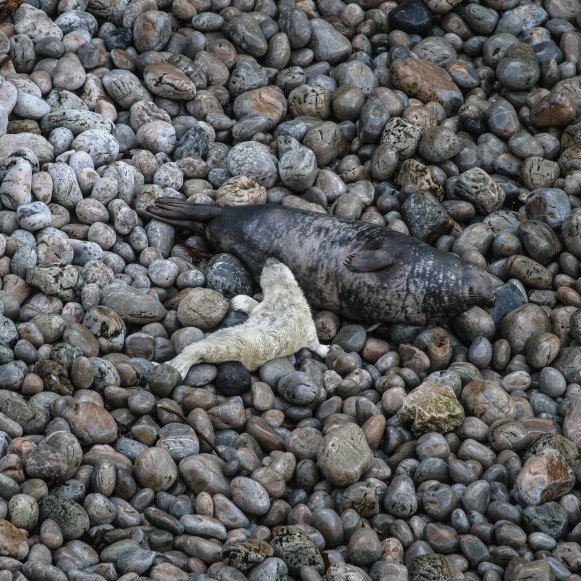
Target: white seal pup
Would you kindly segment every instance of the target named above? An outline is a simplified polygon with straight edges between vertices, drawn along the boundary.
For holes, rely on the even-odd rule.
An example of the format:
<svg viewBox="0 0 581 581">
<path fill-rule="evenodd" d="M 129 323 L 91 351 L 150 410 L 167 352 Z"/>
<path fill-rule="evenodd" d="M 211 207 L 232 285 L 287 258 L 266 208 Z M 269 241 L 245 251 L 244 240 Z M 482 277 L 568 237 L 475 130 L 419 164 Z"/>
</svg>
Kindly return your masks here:
<svg viewBox="0 0 581 581">
<path fill-rule="evenodd" d="M 184 378 L 192 365 L 204 362 L 214 364 L 230 361 L 237 361 L 243 364 L 249 371 L 253 371 L 272 359 L 289 356 L 306 347 L 322 357 L 327 357 L 329 347 L 319 343 L 311 311 L 302 291 L 289 268 L 274 258 L 268 258 L 260 276 L 260 283 L 264 298 L 260 303 L 245 295 L 238 295 L 231 300 L 232 310 L 248 313 L 249 317 L 245 323 L 216 331 L 200 341 L 187 346 L 179 355 L 169 362 Z"/>
</svg>

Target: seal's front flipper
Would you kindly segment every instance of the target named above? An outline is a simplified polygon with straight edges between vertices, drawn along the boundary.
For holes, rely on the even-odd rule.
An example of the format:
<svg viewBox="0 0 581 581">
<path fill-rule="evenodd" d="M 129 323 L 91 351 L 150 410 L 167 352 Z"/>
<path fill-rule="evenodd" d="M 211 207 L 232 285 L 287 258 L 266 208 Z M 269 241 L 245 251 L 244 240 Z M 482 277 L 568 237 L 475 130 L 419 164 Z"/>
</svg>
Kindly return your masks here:
<svg viewBox="0 0 581 581">
<path fill-rule="evenodd" d="M 236 295 L 230 302 L 230 308 L 235 311 L 244 313 L 248 315 L 257 307 L 259 303 L 251 297 L 244 295 Z"/>
<path fill-rule="evenodd" d="M 345 266 L 353 272 L 360 272 L 360 273 L 377 271 L 389 267 L 394 263 L 394 258 L 387 248 L 382 248 L 375 250 L 363 250 L 348 256 L 345 261 Z"/>
</svg>

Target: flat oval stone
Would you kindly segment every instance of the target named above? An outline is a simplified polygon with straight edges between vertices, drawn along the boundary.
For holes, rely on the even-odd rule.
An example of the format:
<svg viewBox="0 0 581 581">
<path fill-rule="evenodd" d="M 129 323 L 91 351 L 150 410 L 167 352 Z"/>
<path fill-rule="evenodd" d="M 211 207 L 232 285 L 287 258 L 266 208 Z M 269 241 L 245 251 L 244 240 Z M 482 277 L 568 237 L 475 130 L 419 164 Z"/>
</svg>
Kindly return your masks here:
<svg viewBox="0 0 581 581">
<path fill-rule="evenodd" d="M 448 73 L 437 65 L 426 60 L 409 58 L 394 61 L 391 66 L 392 78 L 395 87 L 424 102 L 435 101 L 441 104 L 448 113 L 452 113 L 458 109 L 464 100 L 461 92 Z"/>
<path fill-rule="evenodd" d="M 75 136 L 89 129 L 99 129 L 112 132 L 114 128 L 113 122 L 108 118 L 96 112 L 73 109 L 60 109 L 44 116 L 41 122 L 41 128 L 44 133 L 48 134 L 55 129 L 62 127 L 69 129 Z"/>
<path fill-rule="evenodd" d="M 179 472 L 190 489 L 197 494 L 201 492 L 207 492 L 211 494 L 222 494 L 230 498 L 230 486 L 226 478 L 223 473 L 224 462 L 217 457 L 209 454 L 200 454 L 183 459 L 179 464 Z"/>
<path fill-rule="evenodd" d="M 135 288 L 125 285 L 119 285 L 117 286 L 107 287 L 107 291 L 103 295 L 102 304 L 116 312 L 127 324 L 146 324 L 161 321 L 166 314 L 166 310 L 160 302 L 158 298 L 147 294 L 141 293 Z"/>
<path fill-rule="evenodd" d="M 166 63 L 160 64 L 153 64 L 146 67 L 143 73 L 144 84 L 152 93 L 162 98 L 178 100 L 192 100 L 196 93 L 196 87 L 193 81 L 185 74 L 174 66 Z"/>
<path fill-rule="evenodd" d="M 260 26 L 257 21 L 252 15 L 245 13 L 232 15 L 227 25 L 226 30 L 235 44 L 239 46 L 247 53 L 257 58 L 264 56 L 268 50 L 268 44 Z"/>
<path fill-rule="evenodd" d="M 117 424 L 111 414 L 104 408 L 91 402 L 86 402 L 78 403 L 71 401 L 69 405 L 62 410 L 60 414 L 68 423 L 72 432 L 82 444 L 88 445 L 99 444 L 108 444 L 113 442 L 117 439 L 118 431 Z"/>
<path fill-rule="evenodd" d="M 150 101 L 151 95 L 148 90 L 144 87 L 138 77 L 129 71 L 116 69 L 105 74 L 103 78 L 103 85 L 111 97 L 124 109 L 130 109 L 131 105 L 141 100 Z"/>
</svg>

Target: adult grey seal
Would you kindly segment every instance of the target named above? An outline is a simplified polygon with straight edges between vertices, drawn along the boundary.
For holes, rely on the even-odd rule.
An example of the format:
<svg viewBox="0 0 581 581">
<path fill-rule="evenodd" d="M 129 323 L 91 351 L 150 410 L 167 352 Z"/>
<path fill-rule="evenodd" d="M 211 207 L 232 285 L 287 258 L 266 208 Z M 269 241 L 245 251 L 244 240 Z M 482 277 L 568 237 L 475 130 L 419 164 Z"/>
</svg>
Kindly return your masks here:
<svg viewBox="0 0 581 581">
<path fill-rule="evenodd" d="M 344 220 L 324 214 L 275 205 L 234 206 L 222 207 L 190 203 L 182 199 L 165 197 L 158 200 L 145 211 L 153 218 L 178 226 L 194 229 L 196 223 L 204 223 L 207 237 L 216 251 L 230 253 L 238 257 L 258 281 L 267 258 L 274 257 L 290 268 L 310 304 L 318 309 L 328 309 L 347 318 L 367 323 L 396 322 L 421 325 L 437 319 L 458 314 L 474 306 L 493 306 L 495 302 L 495 283 L 488 273 L 467 263 L 451 253 L 440 251 L 412 237 L 368 223 Z"/>
</svg>

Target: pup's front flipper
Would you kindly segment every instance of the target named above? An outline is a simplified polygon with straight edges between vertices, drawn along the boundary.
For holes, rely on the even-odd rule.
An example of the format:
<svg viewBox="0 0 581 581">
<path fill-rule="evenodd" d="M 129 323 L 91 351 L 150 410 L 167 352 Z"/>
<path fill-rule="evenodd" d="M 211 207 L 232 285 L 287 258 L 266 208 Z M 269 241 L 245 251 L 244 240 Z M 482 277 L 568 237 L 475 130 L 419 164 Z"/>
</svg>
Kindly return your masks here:
<svg viewBox="0 0 581 581">
<path fill-rule="evenodd" d="M 308 343 L 307 348 L 315 353 L 322 358 L 326 358 L 329 352 L 330 347 L 326 345 L 320 344 L 317 339 Z"/>
<path fill-rule="evenodd" d="M 386 248 L 382 248 L 375 250 L 363 250 L 350 255 L 345 260 L 345 266 L 353 272 L 363 273 L 368 272 L 372 272 L 386 268 L 394 264 L 394 258 L 391 252 Z"/>
<path fill-rule="evenodd" d="M 244 295 L 236 295 L 230 302 L 230 306 L 232 310 L 239 312 L 245 313 L 249 315 L 259 303 L 251 297 Z"/>
</svg>

